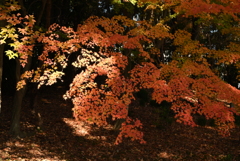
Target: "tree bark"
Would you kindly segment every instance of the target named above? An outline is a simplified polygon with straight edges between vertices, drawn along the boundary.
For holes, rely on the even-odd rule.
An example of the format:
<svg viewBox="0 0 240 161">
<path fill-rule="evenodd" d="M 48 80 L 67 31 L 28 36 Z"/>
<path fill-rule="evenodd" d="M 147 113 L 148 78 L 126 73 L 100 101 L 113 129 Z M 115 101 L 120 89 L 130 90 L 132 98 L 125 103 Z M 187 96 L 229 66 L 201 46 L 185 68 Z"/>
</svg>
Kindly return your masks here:
<svg viewBox="0 0 240 161">
<path fill-rule="evenodd" d="M 3 63 L 4 46 L 5 45 L 0 45 L 0 114 L 1 112 L 1 107 L 2 99 L 1 92 L 2 78 Z"/>
<path fill-rule="evenodd" d="M 11 136 L 15 138 L 20 137 L 24 137 L 25 135 L 25 134 L 21 132 L 20 127 L 20 115 L 22 103 L 22 101 L 26 91 L 26 84 L 23 88 L 15 92 L 14 98 L 12 106 L 12 118 L 11 122 L 10 131 L 9 132 Z M 15 75 L 17 84 L 20 79 L 21 73 L 21 66 L 19 60 L 20 59 L 16 59 L 16 68 Z M 18 0 L 18 4 L 19 3 L 21 7 L 22 15 L 24 16 L 27 14 L 26 9 L 22 0 Z M 30 69 L 30 66 L 32 57 L 29 56 L 28 61 L 30 60 L 30 63 L 28 62 L 25 67 L 24 70 L 25 71 Z"/>
<path fill-rule="evenodd" d="M 26 84 L 23 88 L 15 92 L 14 98 L 12 106 L 12 119 L 11 123 L 10 132 L 11 136 L 15 138 L 20 137 L 24 137 L 25 135 L 25 134 L 21 132 L 20 127 L 20 119 L 21 113 L 22 101 L 25 95 L 27 89 L 27 85 Z M 17 83 L 20 79 L 21 73 L 21 66 L 19 60 L 20 59 L 16 59 L 16 81 Z M 28 58 L 28 62 L 25 67 L 24 66 L 23 72 L 30 70 L 32 59 L 32 58 L 30 55 Z"/>
<path fill-rule="evenodd" d="M 1 89 L 2 83 L 2 76 L 3 66 L 3 62 L 4 48 L 4 44 L 0 45 L 0 114 L 1 112 L 2 98 L 1 91 L 3 90 Z M 0 26 L 1 28 L 2 24 L 2 22 Z"/>
<path fill-rule="evenodd" d="M 26 134 L 20 131 L 20 120 L 22 104 L 23 99 L 25 95 L 27 89 L 27 85 L 26 84 L 23 88 L 15 92 L 14 98 L 12 106 L 12 117 L 10 131 L 10 135 L 13 137 L 22 137 L 26 136 Z M 32 61 L 32 57 L 30 55 L 28 58 L 28 62 L 22 70 L 20 69 L 22 68 L 18 59 L 16 59 L 16 81 L 17 83 L 20 79 L 21 74 L 25 72 L 25 71 L 29 71 L 31 68 Z M 25 7 L 24 6 L 23 0 L 18 0 L 18 1 L 21 6 L 22 14 L 23 16 L 27 15 L 27 12 Z M 42 14 L 41 13 L 39 17 L 38 18 L 38 22 L 37 20 L 36 24 L 40 24 L 41 18 L 42 18 Z M 45 6 L 44 2 L 43 5 L 42 9 L 44 12 Z"/>
<path fill-rule="evenodd" d="M 52 1 L 51 0 L 47 0 L 46 11 L 46 28 L 48 28 L 51 24 L 51 17 L 52 5 Z"/>
<path fill-rule="evenodd" d="M 2 97 L 1 90 L 2 92 L 1 86 L 2 88 L 2 78 L 3 64 L 4 47 L 6 45 L 2 44 L 0 46 L 0 112 L 1 114 Z M 5 26 L 6 25 L 6 21 L 2 20 L 1 22 L 0 20 L 0 28 Z M 0 0 L 0 5 L 3 5 L 5 2 L 5 0 Z"/>
<path fill-rule="evenodd" d="M 36 22 L 36 25 L 39 26 L 42 18 L 43 16 L 43 15 L 46 5 L 47 0 L 42 0 L 42 8 L 39 14 L 38 18 Z"/>
<path fill-rule="evenodd" d="M 200 25 L 198 24 L 196 24 L 196 23 L 198 19 L 199 18 L 196 18 L 192 17 L 192 28 L 191 35 L 192 33 L 191 39 L 193 40 L 197 40 L 199 33 L 200 29 Z"/>
</svg>

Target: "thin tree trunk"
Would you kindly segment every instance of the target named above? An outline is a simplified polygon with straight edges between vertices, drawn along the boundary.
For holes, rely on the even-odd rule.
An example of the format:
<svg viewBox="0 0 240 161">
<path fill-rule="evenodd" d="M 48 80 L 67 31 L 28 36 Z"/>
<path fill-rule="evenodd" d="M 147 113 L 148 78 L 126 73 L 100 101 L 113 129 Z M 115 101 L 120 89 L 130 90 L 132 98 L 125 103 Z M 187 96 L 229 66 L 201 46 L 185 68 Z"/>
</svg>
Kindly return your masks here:
<svg viewBox="0 0 240 161">
<path fill-rule="evenodd" d="M 18 2 L 21 7 L 21 9 L 23 16 L 26 16 L 27 15 L 27 11 L 25 7 L 24 2 L 23 0 L 18 0 Z"/>
<path fill-rule="evenodd" d="M 4 52 L 3 54 L 4 50 L 4 45 L 0 45 L 0 114 L 1 112 L 1 105 L 2 101 L 1 90 L 2 80 L 2 76 L 3 62 L 3 56 Z"/>
<path fill-rule="evenodd" d="M 32 90 L 33 93 L 32 94 L 30 102 L 30 106 L 32 110 L 32 113 L 37 119 L 38 120 L 37 125 L 38 128 L 42 129 L 43 120 L 42 119 L 40 112 L 38 112 L 37 107 L 37 101 L 39 98 L 39 89 L 38 89 L 34 86 L 35 89 Z M 48 28 L 50 26 L 51 22 L 51 17 L 52 1 L 50 0 L 42 0 L 42 9 L 40 13 L 37 21 L 36 23 L 37 27 L 40 23 L 41 22 L 44 11 L 45 11 L 46 17 L 46 23 L 45 27 Z M 43 64 L 43 62 L 39 62 L 38 65 L 38 67 L 41 67 Z"/>
<path fill-rule="evenodd" d="M 27 85 L 26 84 L 23 88 L 15 92 L 12 108 L 12 118 L 10 130 L 10 133 L 14 138 L 19 137 L 24 137 L 25 135 L 25 134 L 21 132 L 20 127 L 20 116 L 22 104 L 22 101 L 25 95 L 27 89 Z M 20 59 L 16 59 L 16 81 L 17 83 L 20 79 L 21 73 L 21 66 L 19 60 Z M 23 72 L 30 70 L 32 59 L 32 58 L 30 55 L 28 58 L 28 62 L 25 67 L 24 66 Z"/>
<path fill-rule="evenodd" d="M 42 0 L 42 8 L 40 12 L 37 20 L 36 24 L 38 27 L 40 23 L 44 12 L 47 0 Z"/>
<path fill-rule="evenodd" d="M 11 136 L 15 138 L 18 137 L 24 137 L 24 134 L 21 132 L 20 127 L 20 115 L 22 103 L 22 101 L 26 91 L 26 84 L 23 88 L 15 92 L 14 98 L 12 106 L 12 118 L 11 122 L 10 131 L 9 132 Z M 16 68 L 15 75 L 17 84 L 20 79 L 21 73 L 21 66 L 19 60 L 20 59 L 16 59 Z M 27 14 L 26 9 L 24 6 L 23 0 L 18 0 L 19 5 L 20 4 L 23 16 L 24 16 Z M 30 69 L 30 66 L 32 57 L 29 56 L 28 60 L 30 60 L 30 63 L 28 62 L 25 67 L 24 70 L 25 71 Z"/>
<path fill-rule="evenodd" d="M 0 112 L 1 114 L 2 96 L 1 92 L 2 90 L 1 88 L 2 84 L 2 76 L 3 66 L 3 62 L 4 48 L 5 45 L 3 44 L 1 45 L 0 46 Z M 0 28 L 5 26 L 6 25 L 6 21 L 2 21 L 4 20 L 0 21 Z M 0 0 L 0 5 L 2 5 L 6 2 L 4 0 Z"/>
<path fill-rule="evenodd" d="M 125 122 L 129 112 L 129 105 L 127 108 L 127 114 L 126 118 L 117 119 L 114 125 L 113 126 L 113 130 L 119 130 L 124 122 Z M 128 71 L 130 71 L 132 67 L 132 62 L 130 58 L 129 61 L 129 62 L 128 66 L 126 68 L 124 73 L 123 74 L 126 79 L 128 76 Z M 127 49 L 123 51 L 124 56 L 125 55 L 129 58 L 131 57 L 131 49 Z"/>
<path fill-rule="evenodd" d="M 27 89 L 27 85 L 26 84 L 23 88 L 15 92 L 14 98 L 12 106 L 12 118 L 10 130 L 10 135 L 11 133 L 12 137 L 23 137 L 26 135 L 20 131 L 20 120 L 22 104 L 23 99 L 25 95 Z M 32 62 L 32 58 L 30 55 L 28 58 L 28 62 L 23 69 L 21 73 L 21 68 L 21 67 L 20 63 L 18 59 L 16 59 L 16 81 L 17 83 L 20 79 L 21 74 L 22 72 L 23 73 L 30 70 Z M 27 12 L 25 7 L 24 6 L 23 0 L 18 0 L 18 1 L 21 6 L 23 16 L 27 15 Z M 39 25 L 42 17 L 41 13 L 40 16 L 38 18 L 38 22 L 35 23 Z M 44 2 L 42 10 L 44 10 L 45 6 Z"/>
<path fill-rule="evenodd" d="M 46 28 L 48 28 L 50 26 L 51 22 L 51 17 L 52 5 L 52 1 L 51 0 L 47 0 L 46 13 Z"/>
<path fill-rule="evenodd" d="M 2 88 L 1 90 L 2 80 L 2 76 L 3 66 L 3 62 L 4 48 L 4 44 L 3 44 L 1 45 L 0 46 L 0 114 L 1 112 L 2 97 L 1 92 Z"/>
</svg>

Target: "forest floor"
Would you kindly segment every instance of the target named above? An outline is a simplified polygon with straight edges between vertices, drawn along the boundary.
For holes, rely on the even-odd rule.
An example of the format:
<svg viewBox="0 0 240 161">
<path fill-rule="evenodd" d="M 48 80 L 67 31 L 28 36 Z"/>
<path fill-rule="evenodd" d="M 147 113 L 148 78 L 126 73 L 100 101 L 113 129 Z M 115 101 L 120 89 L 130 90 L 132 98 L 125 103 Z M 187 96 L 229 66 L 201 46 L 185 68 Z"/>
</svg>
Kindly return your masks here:
<svg viewBox="0 0 240 161">
<path fill-rule="evenodd" d="M 144 138 L 147 143 L 143 145 L 127 139 L 122 143 L 118 145 L 114 145 L 117 134 L 111 127 L 101 128 L 94 127 L 83 123 L 74 121 L 71 109 L 73 107 L 70 100 L 65 101 L 61 98 L 65 91 L 59 88 L 51 88 L 39 93 L 37 105 L 38 112 L 40 112 L 43 122 L 41 129 L 37 128 L 36 124 L 37 120 L 34 119 L 29 108 L 29 96 L 25 97 L 22 109 L 21 122 L 22 131 L 33 132 L 35 134 L 21 139 L 11 139 L 8 133 L 10 125 L 11 113 L 11 106 L 12 96 L 3 96 L 2 110 L 0 117 L 0 161 L 53 161 L 143 161 L 206 161 L 240 161 L 240 143 L 239 139 L 240 133 L 240 128 L 232 129 L 230 137 L 225 137 L 219 136 L 214 128 L 200 127 L 194 127 L 194 128 L 176 123 L 167 124 L 158 129 L 155 122 L 159 122 L 158 114 L 156 107 L 142 106 L 136 105 L 132 107 L 132 115 L 139 117 L 144 126 Z"/>
</svg>

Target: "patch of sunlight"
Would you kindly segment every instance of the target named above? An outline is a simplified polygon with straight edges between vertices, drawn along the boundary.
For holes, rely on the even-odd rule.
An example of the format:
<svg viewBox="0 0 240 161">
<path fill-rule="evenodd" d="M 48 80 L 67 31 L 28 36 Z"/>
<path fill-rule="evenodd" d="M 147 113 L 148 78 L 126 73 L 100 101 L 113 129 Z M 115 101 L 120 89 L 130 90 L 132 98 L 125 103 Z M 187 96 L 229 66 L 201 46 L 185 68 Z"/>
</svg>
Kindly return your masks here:
<svg viewBox="0 0 240 161">
<path fill-rule="evenodd" d="M 87 125 L 83 122 L 77 121 L 73 119 L 69 118 L 63 118 L 63 121 L 74 130 L 74 133 L 79 136 L 84 136 L 89 135 L 90 128 L 91 127 Z"/>
<path fill-rule="evenodd" d="M 14 145 L 16 145 L 14 146 L 20 148 L 26 146 L 18 141 L 16 141 Z"/>
<path fill-rule="evenodd" d="M 32 149 L 28 150 L 28 152 L 29 153 L 35 156 L 44 156 L 44 153 L 38 149 Z"/>
<path fill-rule="evenodd" d="M 7 147 L 2 150 L 0 150 L 0 161 L 6 160 L 7 161 L 27 161 L 31 160 L 38 161 L 65 161 L 67 160 L 62 160 L 56 156 L 51 157 L 51 152 L 50 152 L 46 150 L 42 150 L 40 146 L 39 145 L 34 143 L 30 144 L 30 145 L 25 142 L 21 143 L 21 141 L 9 141 L 5 143 Z M 21 154 L 28 154 L 28 159 L 24 158 L 22 158 Z M 18 149 L 19 150 L 15 151 L 17 147 Z"/>
<path fill-rule="evenodd" d="M 90 125 L 88 125 L 85 123 L 81 121 L 77 121 L 73 119 L 69 118 L 63 118 L 63 121 L 70 127 L 74 130 L 73 133 L 79 136 L 83 136 L 87 139 L 92 140 L 107 140 L 106 136 L 92 136 L 90 133 L 91 129 Z M 105 129 L 110 129 L 108 130 L 113 129 L 110 126 L 106 126 Z"/>
<path fill-rule="evenodd" d="M 92 140 L 106 140 L 108 139 L 104 136 L 89 136 L 91 135 L 87 136 L 87 139 Z"/>
<path fill-rule="evenodd" d="M 215 127 L 211 126 L 204 126 L 204 128 L 214 130 L 216 131 L 217 129 Z"/>
<path fill-rule="evenodd" d="M 173 154 L 170 154 L 166 152 L 160 152 L 158 155 L 158 157 L 166 159 L 168 159 L 174 156 Z"/>
</svg>

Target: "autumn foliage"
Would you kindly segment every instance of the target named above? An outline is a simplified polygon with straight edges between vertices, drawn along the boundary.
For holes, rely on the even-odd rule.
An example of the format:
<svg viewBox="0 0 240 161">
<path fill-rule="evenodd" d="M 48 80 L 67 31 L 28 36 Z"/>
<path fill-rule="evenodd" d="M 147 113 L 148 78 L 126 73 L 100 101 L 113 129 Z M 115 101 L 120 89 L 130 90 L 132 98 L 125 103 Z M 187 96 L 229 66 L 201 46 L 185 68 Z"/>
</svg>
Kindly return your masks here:
<svg viewBox="0 0 240 161">
<path fill-rule="evenodd" d="M 169 22 L 173 19 L 177 19 L 190 21 L 192 16 L 199 19 L 197 23 L 202 24 L 202 28 L 210 27 L 210 21 L 221 26 L 217 29 L 224 35 L 231 34 L 239 38 L 239 28 L 236 24 L 229 26 L 228 21 L 231 16 L 231 21 L 238 20 L 240 5 L 238 1 L 199 1 L 195 0 L 187 1 L 167 1 L 163 2 L 142 0 L 135 4 L 144 9 L 146 16 L 149 11 L 156 14 L 161 11 L 172 10 L 173 14 L 169 13 L 158 21 L 154 16 L 137 22 L 121 15 L 110 18 L 93 16 L 86 20 L 83 24 L 79 24 L 77 31 L 57 24 L 52 24 L 46 32 L 40 29 L 34 29 L 34 16 L 23 17 L 19 14 L 12 14 L 8 12 L 19 9 L 17 5 L 9 4 L 1 15 L 1 19 L 6 19 L 10 24 L 1 30 L 1 43 L 4 43 L 7 38 L 12 40 L 12 50 L 6 53 L 11 58 L 17 58 L 21 60 L 22 67 L 27 62 L 27 58 L 32 55 L 33 48 L 37 44 L 43 44 L 43 52 L 37 57 L 44 63 L 38 69 L 26 72 L 21 76 L 22 80 L 17 84 L 20 89 L 25 83 L 26 78 L 39 84 L 39 87 L 43 85 L 51 85 L 64 75 L 63 69 L 67 67 L 69 56 L 73 53 L 79 52 L 77 59 L 71 64 L 82 71 L 75 77 L 64 97 L 66 99 L 71 99 L 74 105 L 73 114 L 76 119 L 100 126 L 108 125 L 108 119 L 125 119 L 115 143 L 120 143 L 123 137 L 130 137 L 144 144 L 142 129 L 141 118 L 135 119 L 129 117 L 128 112 L 131 102 L 135 99 L 134 94 L 141 89 L 152 89 L 151 98 L 160 104 L 164 101 L 171 102 L 171 108 L 174 112 L 177 122 L 192 126 L 196 126 L 192 115 L 199 114 L 209 119 L 214 119 L 220 133 L 224 135 L 229 135 L 229 130 L 234 127 L 234 116 L 240 106 L 240 91 L 222 80 L 214 69 L 211 60 L 216 61 L 215 66 L 233 64 L 239 67 L 240 52 L 239 43 L 235 41 L 229 41 L 225 48 L 216 50 L 215 48 L 203 43 L 206 38 L 204 37 L 199 41 L 192 38 L 191 25 L 187 24 L 185 28 L 173 29 Z M 162 42 L 169 46 L 168 51 L 172 50 L 171 55 L 171 60 L 165 61 L 161 43 Z M 227 107 L 230 102 L 236 104 L 236 109 Z M 18 24 L 24 24 L 24 27 L 17 27 Z M 222 17 L 222 22 L 219 21 L 218 17 Z M 15 8 L 9 6 L 16 6 Z"/>
</svg>

